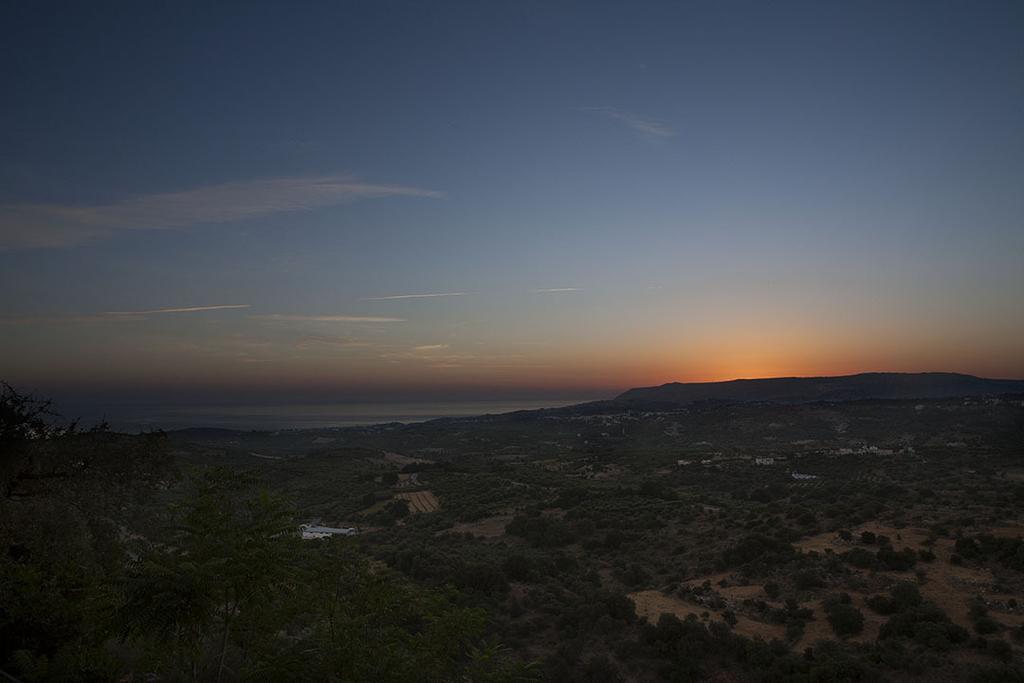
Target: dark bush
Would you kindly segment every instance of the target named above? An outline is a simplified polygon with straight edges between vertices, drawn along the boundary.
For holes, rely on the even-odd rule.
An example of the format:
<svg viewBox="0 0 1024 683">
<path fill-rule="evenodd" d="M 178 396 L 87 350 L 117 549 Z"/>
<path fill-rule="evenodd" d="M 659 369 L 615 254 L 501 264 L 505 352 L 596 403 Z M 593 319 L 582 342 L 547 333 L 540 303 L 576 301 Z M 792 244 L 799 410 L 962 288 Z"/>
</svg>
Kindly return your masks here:
<svg viewBox="0 0 1024 683">
<path fill-rule="evenodd" d="M 866 599 L 865 604 L 872 610 L 878 614 L 883 615 L 891 615 L 896 611 L 894 607 L 893 602 L 889 597 L 882 595 L 874 595 Z"/>
<path fill-rule="evenodd" d="M 956 554 L 965 559 L 973 559 L 979 555 L 979 548 L 978 544 L 974 539 L 967 537 L 960 537 L 955 544 L 955 550 Z"/>
<path fill-rule="evenodd" d="M 886 569 L 893 571 L 906 571 L 913 568 L 917 559 L 917 553 L 908 547 L 902 551 L 895 551 L 887 546 L 881 548 L 877 553 L 876 557 L 879 563 Z"/>
<path fill-rule="evenodd" d="M 976 632 L 983 635 L 987 635 L 995 633 L 1000 630 L 1000 625 L 990 617 L 986 616 L 983 616 L 976 619 L 974 623 L 974 628 Z"/>
<path fill-rule="evenodd" d="M 823 580 L 819 574 L 812 570 L 805 570 L 797 573 L 794 577 L 794 585 L 800 590 L 808 590 L 814 588 L 819 588 L 825 585 Z"/>
<path fill-rule="evenodd" d="M 505 534 L 522 537 L 537 547 L 556 547 L 568 544 L 573 540 L 567 525 L 563 521 L 538 515 L 536 516 L 517 516 L 506 526 Z"/>
<path fill-rule="evenodd" d="M 740 542 L 723 552 L 722 559 L 726 566 L 735 566 L 750 563 L 756 560 L 761 562 L 768 566 L 778 565 L 792 557 L 796 552 L 790 543 L 769 536 L 759 535 L 752 535 L 744 538 Z"/>
<path fill-rule="evenodd" d="M 877 563 L 875 555 L 864 548 L 855 548 L 841 555 L 841 557 L 844 561 L 853 566 L 858 568 L 865 569 L 873 568 Z"/>
<path fill-rule="evenodd" d="M 837 636 L 843 637 L 860 633 L 863 629 L 864 620 L 863 615 L 860 610 L 849 604 L 845 604 L 841 602 L 833 602 L 825 606 L 828 620 L 834 631 Z"/>
<path fill-rule="evenodd" d="M 921 605 L 923 601 L 923 599 L 918 588 L 915 584 L 904 582 L 896 584 L 891 591 L 892 600 L 891 603 L 893 612 L 901 612 L 907 609 Z"/>
</svg>

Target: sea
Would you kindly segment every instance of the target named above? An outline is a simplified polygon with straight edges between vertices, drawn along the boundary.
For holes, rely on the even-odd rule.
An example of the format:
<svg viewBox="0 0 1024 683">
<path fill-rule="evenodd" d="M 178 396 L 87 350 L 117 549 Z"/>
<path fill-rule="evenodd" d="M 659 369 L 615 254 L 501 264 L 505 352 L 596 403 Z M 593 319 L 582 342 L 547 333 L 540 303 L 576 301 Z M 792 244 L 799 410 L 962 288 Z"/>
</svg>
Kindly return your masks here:
<svg viewBox="0 0 1024 683">
<path fill-rule="evenodd" d="M 161 429 L 165 431 L 197 427 L 242 430 L 315 429 L 360 426 L 391 422 L 414 423 L 445 417 L 467 417 L 572 405 L 594 399 L 567 398 L 528 400 L 480 400 L 447 402 L 359 403 L 285 405 L 161 405 L 92 407 L 87 414 L 80 413 L 83 427 L 104 419 L 115 431 L 128 432 L 151 431 Z"/>
</svg>

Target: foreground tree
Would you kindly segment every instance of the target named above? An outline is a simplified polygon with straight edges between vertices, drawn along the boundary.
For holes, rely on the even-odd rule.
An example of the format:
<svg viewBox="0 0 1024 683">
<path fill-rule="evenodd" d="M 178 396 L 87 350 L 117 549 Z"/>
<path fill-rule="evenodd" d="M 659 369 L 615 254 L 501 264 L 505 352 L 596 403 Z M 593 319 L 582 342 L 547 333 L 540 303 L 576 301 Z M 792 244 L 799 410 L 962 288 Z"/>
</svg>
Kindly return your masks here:
<svg viewBox="0 0 1024 683">
<path fill-rule="evenodd" d="M 229 648 L 243 621 L 250 630 L 273 605 L 280 594 L 288 589 L 291 576 L 290 557 L 297 543 L 292 516 L 282 500 L 258 489 L 252 476 L 214 467 L 195 478 L 192 495 L 180 509 L 180 522 L 174 527 L 168 545 L 156 547 L 137 565 L 129 584 L 123 613 L 125 634 L 149 643 L 150 664 L 161 668 L 170 666 L 185 670 L 193 679 L 210 678 L 222 679 L 228 669 Z"/>
<path fill-rule="evenodd" d="M 170 679 L 213 680 L 339 680 L 352 681 L 531 680 L 528 668 L 514 664 L 496 644 L 484 641 L 487 612 L 457 606 L 457 595 L 418 586 L 364 557 L 351 538 L 301 542 L 289 510 L 282 500 L 261 490 L 252 476 L 212 468 L 197 476 L 190 496 L 178 511 L 179 522 L 165 545 L 156 546 L 134 567 L 122 612 L 123 634 L 143 651 L 138 667 Z"/>
</svg>

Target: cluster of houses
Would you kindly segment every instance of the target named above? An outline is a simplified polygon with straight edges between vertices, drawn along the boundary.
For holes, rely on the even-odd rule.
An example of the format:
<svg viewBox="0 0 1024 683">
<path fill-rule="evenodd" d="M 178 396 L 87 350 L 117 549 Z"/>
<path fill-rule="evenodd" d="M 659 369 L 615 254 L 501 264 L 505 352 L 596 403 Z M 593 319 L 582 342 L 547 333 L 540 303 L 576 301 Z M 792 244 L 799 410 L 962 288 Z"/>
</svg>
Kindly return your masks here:
<svg viewBox="0 0 1024 683">
<path fill-rule="evenodd" d="M 696 464 L 707 467 L 712 465 L 716 466 L 730 462 L 751 462 L 750 457 L 724 457 L 717 455 L 710 459 L 678 459 L 675 464 L 679 467 L 687 467 Z M 751 460 L 755 466 L 773 466 L 777 464 L 784 465 L 787 461 L 787 457 L 775 455 L 776 456 L 756 456 Z M 790 476 L 795 480 L 810 480 L 819 478 L 820 476 L 792 471 Z"/>
<path fill-rule="evenodd" d="M 836 449 L 833 453 L 836 455 L 865 455 L 888 456 L 894 454 L 894 450 L 889 448 L 880 448 L 876 446 L 863 445 L 857 448 L 842 448 Z M 913 452 L 913 448 L 909 446 L 911 454 Z"/>
<path fill-rule="evenodd" d="M 730 463 L 739 463 L 750 462 L 750 457 L 725 457 L 719 452 L 714 452 L 711 458 L 698 459 L 678 459 L 675 464 L 680 467 L 684 467 L 699 463 L 701 466 L 706 466 Z M 769 466 L 786 462 L 785 456 L 756 456 L 753 460 L 754 464 L 760 466 Z"/>
</svg>

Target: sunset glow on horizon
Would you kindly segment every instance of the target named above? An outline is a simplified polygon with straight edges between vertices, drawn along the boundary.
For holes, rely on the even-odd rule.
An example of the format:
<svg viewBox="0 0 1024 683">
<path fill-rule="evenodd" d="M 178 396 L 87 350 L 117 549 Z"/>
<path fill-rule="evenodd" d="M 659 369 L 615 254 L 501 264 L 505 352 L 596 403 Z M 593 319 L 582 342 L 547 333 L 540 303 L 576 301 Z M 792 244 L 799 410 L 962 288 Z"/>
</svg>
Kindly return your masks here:
<svg viewBox="0 0 1024 683">
<path fill-rule="evenodd" d="M 210 6 L 105 8 L 71 3 L 57 13 L 25 2 L 1 29 L 11 68 L 2 76 L 7 102 L 0 134 L 0 380 L 49 395 L 174 396 L 178 400 L 324 400 L 353 397 L 609 397 L 631 387 L 671 382 L 889 371 L 947 371 L 1024 379 L 1024 191 L 1024 83 L 1019 38 L 1024 19 L 1016 4 L 763 3 L 732 12 L 713 3 L 591 4 L 436 5 L 395 12 L 374 4 L 314 4 L 301 11 Z"/>
</svg>

